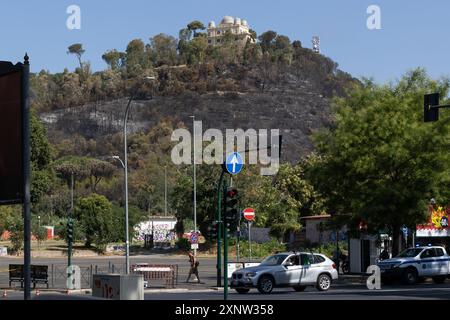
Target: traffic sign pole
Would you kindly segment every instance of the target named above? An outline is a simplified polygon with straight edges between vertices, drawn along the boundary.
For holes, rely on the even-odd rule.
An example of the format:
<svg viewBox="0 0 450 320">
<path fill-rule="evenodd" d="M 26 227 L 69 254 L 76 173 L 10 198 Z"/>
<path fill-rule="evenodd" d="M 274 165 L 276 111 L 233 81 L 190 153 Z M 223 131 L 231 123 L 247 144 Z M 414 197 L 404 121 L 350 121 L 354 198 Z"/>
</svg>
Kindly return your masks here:
<svg viewBox="0 0 450 320">
<path fill-rule="evenodd" d="M 222 234 L 222 222 L 221 213 L 222 207 L 221 209 L 222 199 L 222 189 L 221 191 L 224 176 L 225 172 L 223 167 L 222 170 L 217 190 L 218 202 L 216 218 L 217 226 L 217 266 L 216 264 L 217 272 L 217 287 L 221 287 L 221 263 L 222 265 L 221 256 L 221 250 L 222 240 L 221 242 Z"/>
<path fill-rule="evenodd" d="M 248 221 L 248 233 L 249 249 L 249 262 L 251 262 L 252 256 L 252 252 L 251 248 L 252 250 L 251 243 L 251 226 L 252 222 L 250 221 Z"/>
<path fill-rule="evenodd" d="M 224 223 L 224 300 L 228 300 L 228 230 L 227 225 L 228 224 Z M 227 185 L 225 181 L 224 186 L 224 194 L 225 194 L 227 190 Z"/>
</svg>

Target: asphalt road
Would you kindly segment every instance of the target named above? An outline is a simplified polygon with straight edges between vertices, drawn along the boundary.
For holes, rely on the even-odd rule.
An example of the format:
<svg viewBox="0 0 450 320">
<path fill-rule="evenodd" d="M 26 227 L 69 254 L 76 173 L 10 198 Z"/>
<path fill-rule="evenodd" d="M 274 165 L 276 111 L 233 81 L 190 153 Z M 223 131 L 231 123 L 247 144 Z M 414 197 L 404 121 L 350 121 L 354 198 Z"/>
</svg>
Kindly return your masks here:
<svg viewBox="0 0 450 320">
<path fill-rule="evenodd" d="M 114 267 L 114 272 L 123 272 L 125 263 L 125 256 L 100 256 L 96 257 L 73 258 L 72 263 L 80 267 L 83 275 L 82 284 L 83 288 L 89 288 L 88 280 L 89 276 L 89 268 L 100 273 L 105 273 L 112 272 Z M 186 256 L 162 254 L 149 254 L 151 255 L 130 256 L 130 264 L 139 263 L 162 264 L 171 264 L 178 265 L 178 281 L 180 285 L 186 280 L 190 267 L 188 257 Z M 44 265 L 49 265 L 49 282 L 56 288 L 64 288 L 65 284 L 64 271 L 67 266 L 67 258 L 32 258 L 31 264 Z M 208 286 L 213 286 L 216 282 L 216 262 L 215 258 L 205 258 L 199 257 L 200 265 L 199 269 L 201 280 Z M 8 278 L 9 278 L 8 272 L 9 264 L 23 264 L 23 258 L 7 257 L 0 257 L 0 288 L 9 288 Z M 54 271 L 53 284 L 52 283 L 52 266 Z"/>
<path fill-rule="evenodd" d="M 246 294 L 237 294 L 234 290 L 230 290 L 229 300 L 339 300 L 366 300 L 389 299 L 399 300 L 408 299 L 450 299 L 450 279 L 443 284 L 439 285 L 429 282 L 423 283 L 413 286 L 396 285 L 382 286 L 382 290 L 373 291 L 360 284 L 361 280 L 356 277 L 348 281 L 341 281 L 333 286 L 327 293 L 319 292 L 314 288 L 307 288 L 305 292 L 296 292 L 290 288 L 276 289 L 269 295 L 260 295 L 257 290 L 253 290 Z M 178 284 L 175 289 L 165 289 L 157 285 L 153 286 L 145 292 L 145 300 L 223 300 L 223 289 L 214 290 L 216 283 L 216 262 L 214 258 L 200 258 L 200 270 L 201 284 L 191 283 L 185 283 L 189 268 L 189 263 L 187 257 L 161 254 L 153 254 L 142 256 L 131 256 L 131 263 L 173 264 L 177 264 L 179 268 Z M 23 299 L 23 291 L 7 290 L 7 297 L 3 298 L 4 289 L 8 289 L 8 264 L 22 263 L 22 259 L 0 257 L 0 297 L 0 301 L 6 299 Z M 96 266 L 104 272 L 113 264 L 117 269 L 123 268 L 124 256 L 75 258 L 73 263 L 82 267 Z M 32 298 L 48 300 L 83 299 L 94 299 L 88 294 L 73 294 L 69 295 L 57 292 L 50 292 L 40 289 L 40 295 L 36 297 L 36 291 L 32 290 Z M 41 264 L 52 265 L 62 270 L 66 266 L 67 260 L 63 258 L 32 258 L 32 264 Z M 65 280 L 61 275 L 56 275 L 55 288 L 64 288 Z M 86 284 L 83 288 L 91 288 Z"/>
<path fill-rule="evenodd" d="M 327 292 L 319 292 L 313 288 L 309 288 L 300 293 L 289 289 L 275 289 L 270 295 L 261 295 L 255 289 L 246 294 L 237 294 L 234 290 L 230 290 L 229 297 L 229 301 L 240 300 L 265 300 L 269 301 L 278 300 L 446 300 L 450 299 L 450 283 L 439 285 L 431 284 L 421 284 L 414 286 L 404 286 L 400 285 L 385 287 L 380 290 L 369 290 L 361 286 L 335 286 Z M 223 291 L 219 291 L 205 288 L 206 289 L 175 289 L 171 290 L 161 289 L 150 289 L 145 291 L 145 300 L 175 300 L 184 301 L 223 300 Z M 32 295 L 32 300 L 97 300 L 89 294 L 74 294 L 68 295 L 64 293 L 48 292 L 42 291 L 38 297 L 33 290 Z M 0 301 L 11 300 L 23 300 L 23 292 L 17 291 L 14 292 L 10 291 L 6 297 L 0 298 Z"/>
</svg>

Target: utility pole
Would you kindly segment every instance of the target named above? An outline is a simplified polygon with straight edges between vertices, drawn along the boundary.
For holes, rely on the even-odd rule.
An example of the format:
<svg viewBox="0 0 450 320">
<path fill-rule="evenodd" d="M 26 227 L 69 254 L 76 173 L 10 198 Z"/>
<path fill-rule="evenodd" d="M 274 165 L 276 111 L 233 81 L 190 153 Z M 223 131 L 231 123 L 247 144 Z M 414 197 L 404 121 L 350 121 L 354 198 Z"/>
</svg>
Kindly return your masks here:
<svg viewBox="0 0 450 320">
<path fill-rule="evenodd" d="M 38 238 L 37 241 L 38 239 L 38 250 L 40 250 L 40 239 L 41 241 L 40 236 L 40 227 L 41 229 L 40 224 L 40 217 L 38 214 L 38 230 L 37 234 Z"/>
<path fill-rule="evenodd" d="M 165 216 L 167 216 L 167 168 L 165 165 Z"/>
<path fill-rule="evenodd" d="M 193 196 L 194 210 L 194 233 L 197 234 L 197 220 L 196 205 L 197 207 L 196 198 L 196 144 L 195 137 L 196 139 L 195 124 L 195 116 L 191 116 L 193 119 L 193 176 L 194 192 Z M 197 249 L 194 249 L 194 256 L 198 255 L 197 254 Z"/>
</svg>

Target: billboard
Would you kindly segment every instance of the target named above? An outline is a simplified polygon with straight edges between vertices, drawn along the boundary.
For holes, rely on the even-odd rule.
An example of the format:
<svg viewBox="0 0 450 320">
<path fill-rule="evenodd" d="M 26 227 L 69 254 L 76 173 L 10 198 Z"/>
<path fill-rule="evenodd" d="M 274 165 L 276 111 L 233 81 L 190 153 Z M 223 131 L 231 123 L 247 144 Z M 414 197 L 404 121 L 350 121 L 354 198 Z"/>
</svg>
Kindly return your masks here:
<svg viewBox="0 0 450 320">
<path fill-rule="evenodd" d="M 434 205 L 429 205 L 429 218 L 426 224 L 416 226 L 416 237 L 446 237 L 450 236 L 449 222 L 450 216 L 450 207 L 445 207 Z"/>
<path fill-rule="evenodd" d="M 22 107 L 23 105 L 22 78 L 23 71 L 20 65 L 15 66 L 10 63 L 4 62 L 0 62 L 0 205 L 4 204 L 23 203 L 23 181 L 22 128 Z"/>
</svg>

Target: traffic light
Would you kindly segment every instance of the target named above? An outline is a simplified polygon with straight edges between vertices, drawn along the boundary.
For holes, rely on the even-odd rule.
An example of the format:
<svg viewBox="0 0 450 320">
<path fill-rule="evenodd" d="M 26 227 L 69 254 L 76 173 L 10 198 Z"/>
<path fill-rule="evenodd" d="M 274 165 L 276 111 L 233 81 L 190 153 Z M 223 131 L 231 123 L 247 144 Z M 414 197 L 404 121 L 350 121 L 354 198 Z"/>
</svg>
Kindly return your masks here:
<svg viewBox="0 0 450 320">
<path fill-rule="evenodd" d="M 71 218 L 69 218 L 67 225 L 67 238 L 69 242 L 72 242 L 73 240 L 73 219 Z"/>
<path fill-rule="evenodd" d="M 439 108 L 432 106 L 438 106 L 439 104 L 440 96 L 439 98 L 439 93 L 435 93 L 431 94 L 426 94 L 424 97 L 424 122 L 431 122 L 438 121 L 439 119 Z"/>
<path fill-rule="evenodd" d="M 225 227 L 233 229 L 236 227 L 236 222 L 239 217 L 238 215 L 237 202 L 238 202 L 237 198 L 238 192 L 236 188 L 232 187 L 231 187 L 226 190 L 225 196 L 224 215 L 224 223 Z"/>
<path fill-rule="evenodd" d="M 208 236 L 210 240 L 214 240 L 217 239 L 218 235 L 218 223 L 217 221 L 213 221 L 208 227 L 207 229 L 208 231 Z"/>
</svg>

